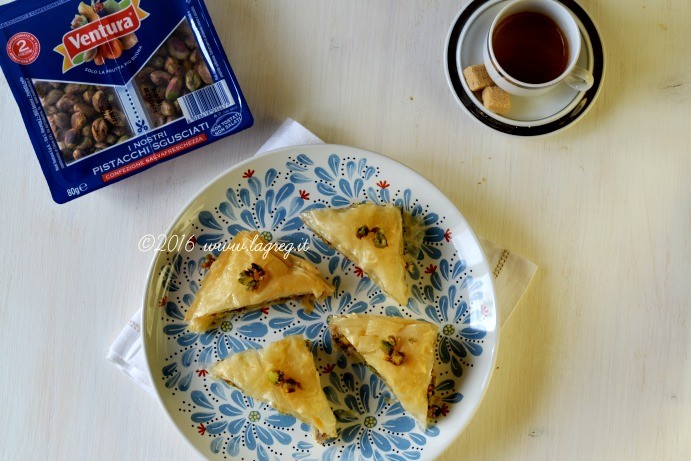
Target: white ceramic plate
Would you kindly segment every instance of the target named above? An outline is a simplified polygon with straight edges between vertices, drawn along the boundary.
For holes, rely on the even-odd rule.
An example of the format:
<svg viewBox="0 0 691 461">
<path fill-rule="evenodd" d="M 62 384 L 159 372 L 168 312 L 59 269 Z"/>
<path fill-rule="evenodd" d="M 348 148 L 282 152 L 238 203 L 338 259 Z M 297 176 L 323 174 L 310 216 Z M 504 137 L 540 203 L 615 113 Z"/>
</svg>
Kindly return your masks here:
<svg viewBox="0 0 691 461">
<path fill-rule="evenodd" d="M 312 145 L 278 150 L 242 163 L 212 181 L 184 209 L 169 228 L 167 244 L 153 261 L 144 299 L 144 345 L 154 387 L 169 417 L 193 446 L 210 459 L 255 460 L 430 460 L 439 455 L 465 427 L 480 403 L 493 369 L 498 337 L 498 319 L 491 274 L 478 240 L 458 210 L 438 189 L 410 169 L 383 156 L 351 147 L 328 145 Z M 308 242 L 308 249 L 297 254 L 313 262 L 336 287 L 336 293 L 307 313 L 300 304 L 291 302 L 232 316 L 217 329 L 200 335 L 188 332 L 183 318 L 215 253 L 204 251 L 204 244 L 227 242 L 240 229 L 259 229 L 274 242 Z M 326 324 L 329 314 L 361 312 L 421 318 L 439 325 L 436 391 L 443 399 L 443 416 L 429 428 L 422 430 L 391 396 L 384 384 L 363 365 L 353 363 L 332 347 Z M 361 201 L 391 202 L 424 219 L 427 233 L 411 283 L 413 294 L 405 308 L 390 300 L 350 262 L 315 237 L 302 223 L 299 213 L 312 207 L 339 207 Z M 340 438 L 323 446 L 315 443 L 308 427 L 292 417 L 284 415 L 211 377 L 207 371 L 214 362 L 247 348 L 257 348 L 290 334 L 301 334 L 310 339 L 325 393 L 339 418 Z"/>
<path fill-rule="evenodd" d="M 544 95 L 533 97 L 511 96 L 511 110 L 504 116 L 495 114 L 485 108 L 479 95 L 470 90 L 461 72 L 463 68 L 483 62 L 482 51 L 489 28 L 495 16 L 506 4 L 509 0 L 475 0 L 467 5 L 456 17 L 447 37 L 445 61 L 447 80 L 457 100 L 463 109 L 480 122 L 496 130 L 509 134 L 523 136 L 535 136 L 553 133 L 573 124 L 583 116 L 597 96 L 601 87 L 604 74 L 604 55 L 600 36 L 592 20 L 584 9 L 573 0 L 558 0 L 572 11 L 581 31 L 582 46 L 577 64 L 591 71 L 595 81 L 592 88 L 584 92 L 579 92 L 562 83 Z"/>
</svg>

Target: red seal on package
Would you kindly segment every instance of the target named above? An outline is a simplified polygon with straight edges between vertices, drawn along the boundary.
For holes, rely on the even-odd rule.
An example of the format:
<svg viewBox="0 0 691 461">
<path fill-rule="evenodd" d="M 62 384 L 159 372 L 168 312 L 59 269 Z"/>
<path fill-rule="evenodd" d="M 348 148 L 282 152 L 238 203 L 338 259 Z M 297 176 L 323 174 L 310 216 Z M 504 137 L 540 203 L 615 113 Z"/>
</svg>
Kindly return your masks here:
<svg viewBox="0 0 691 461">
<path fill-rule="evenodd" d="M 33 63 L 38 57 L 40 53 L 40 44 L 36 36 L 27 32 L 21 32 L 12 36 L 7 43 L 6 48 L 7 53 L 11 60 L 21 65 L 27 65 Z"/>
</svg>

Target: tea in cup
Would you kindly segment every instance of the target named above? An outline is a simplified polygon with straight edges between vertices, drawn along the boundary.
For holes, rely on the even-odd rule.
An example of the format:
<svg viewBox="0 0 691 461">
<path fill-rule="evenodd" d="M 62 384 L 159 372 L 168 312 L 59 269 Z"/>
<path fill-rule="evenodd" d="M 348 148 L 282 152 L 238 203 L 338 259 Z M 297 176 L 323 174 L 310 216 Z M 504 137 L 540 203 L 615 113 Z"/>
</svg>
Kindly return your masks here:
<svg viewBox="0 0 691 461">
<path fill-rule="evenodd" d="M 496 85 L 511 94 L 519 96 L 536 96 L 544 94 L 562 82 L 579 91 L 585 91 L 593 85 L 594 80 L 590 71 L 576 65 L 581 49 L 581 37 L 578 25 L 571 12 L 562 4 L 554 0 L 514 0 L 501 9 L 493 21 L 489 31 L 483 53 L 484 63 L 488 73 Z"/>
</svg>

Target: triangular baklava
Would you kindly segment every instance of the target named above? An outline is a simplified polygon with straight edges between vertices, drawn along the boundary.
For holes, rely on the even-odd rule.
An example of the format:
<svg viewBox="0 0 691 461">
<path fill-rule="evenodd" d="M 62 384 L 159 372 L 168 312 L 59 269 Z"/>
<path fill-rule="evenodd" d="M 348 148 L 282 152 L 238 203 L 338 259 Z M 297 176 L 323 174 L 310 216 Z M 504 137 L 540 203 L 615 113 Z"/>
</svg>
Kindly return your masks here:
<svg viewBox="0 0 691 461">
<path fill-rule="evenodd" d="M 370 366 L 385 382 L 407 412 L 417 419 L 423 427 L 427 426 L 428 416 L 436 417 L 436 409 L 429 403 L 434 391 L 434 367 L 438 329 L 435 325 L 423 321 L 376 315 L 358 314 L 334 315 L 329 322 L 330 333 L 335 344 L 343 350 L 350 353 Z"/>
<path fill-rule="evenodd" d="M 185 318 L 191 331 L 200 332 L 208 330 L 221 318 L 232 311 L 254 309 L 292 299 L 310 297 L 319 299 L 333 294 L 333 286 L 324 280 L 317 268 L 307 261 L 289 254 L 282 253 L 261 238 L 258 232 L 241 231 L 234 237 L 208 271 Z"/>
<path fill-rule="evenodd" d="M 381 206 L 373 203 L 362 203 L 339 209 L 323 208 L 308 211 L 301 214 L 304 223 L 323 240 L 340 252 L 360 268 L 387 294 L 401 305 L 407 305 L 409 291 L 406 259 L 404 255 L 404 241 L 401 209 L 391 204 Z"/>
<path fill-rule="evenodd" d="M 318 442 L 337 437 L 337 422 L 321 386 L 320 378 L 315 366 L 314 359 L 307 342 L 301 335 L 287 337 L 258 350 L 252 349 L 240 352 L 214 365 L 212 372 L 215 376 L 227 382 L 252 398 L 268 403 L 281 413 L 292 415 L 313 427 Z"/>
</svg>

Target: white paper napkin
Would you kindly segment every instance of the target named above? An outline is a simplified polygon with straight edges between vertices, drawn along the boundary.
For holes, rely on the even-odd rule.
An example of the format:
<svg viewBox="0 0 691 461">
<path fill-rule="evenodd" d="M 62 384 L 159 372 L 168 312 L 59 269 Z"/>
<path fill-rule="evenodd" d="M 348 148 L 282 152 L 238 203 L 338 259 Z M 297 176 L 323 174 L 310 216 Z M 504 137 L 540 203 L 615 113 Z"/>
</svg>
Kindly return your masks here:
<svg viewBox="0 0 691 461">
<path fill-rule="evenodd" d="M 480 239 L 495 278 L 495 288 L 499 309 L 500 327 L 504 324 L 530 283 L 537 269 L 534 263 L 486 239 Z M 142 340 L 141 325 L 142 312 L 140 307 L 110 347 L 107 359 L 148 392 L 155 395 L 148 372 Z M 255 155 L 260 155 L 268 151 L 284 147 L 309 144 L 318 144 L 324 142 L 296 121 L 288 118 L 278 129 L 259 149 Z"/>
<path fill-rule="evenodd" d="M 139 308 L 125 326 L 111 346 L 107 355 L 107 360 L 120 369 L 129 377 L 150 394 L 156 396 L 148 372 L 141 330 L 142 310 L 143 309 Z"/>
</svg>

